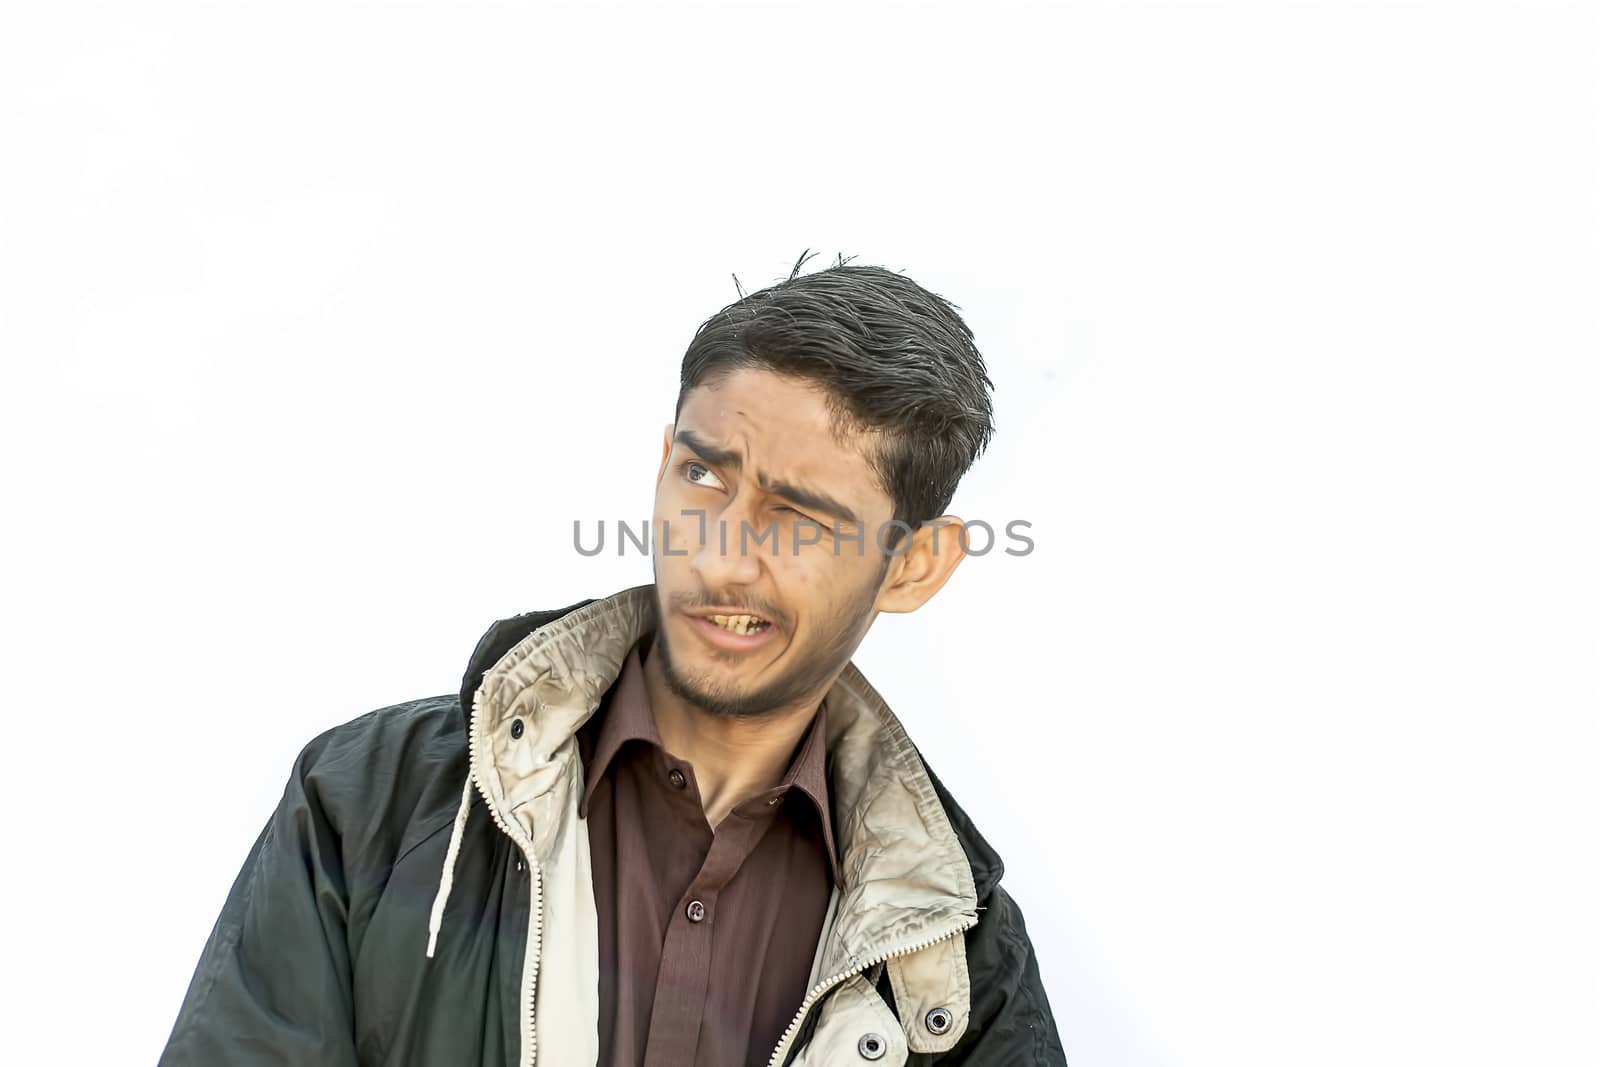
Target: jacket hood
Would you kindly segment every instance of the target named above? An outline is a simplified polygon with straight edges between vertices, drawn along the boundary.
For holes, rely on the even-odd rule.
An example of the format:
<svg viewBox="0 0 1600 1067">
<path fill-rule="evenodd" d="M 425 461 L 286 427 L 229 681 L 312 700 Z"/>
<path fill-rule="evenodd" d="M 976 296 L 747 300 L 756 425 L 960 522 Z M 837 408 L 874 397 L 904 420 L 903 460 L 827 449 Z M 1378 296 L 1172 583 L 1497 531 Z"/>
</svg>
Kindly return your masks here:
<svg viewBox="0 0 1600 1067">
<path fill-rule="evenodd" d="M 560 608 L 529 611 L 493 622 L 479 639 L 468 661 L 460 690 L 461 730 L 466 734 L 475 695 L 486 677 L 511 651 L 539 630 L 601 601 L 591 597 Z M 986 899 L 1004 874 L 1004 863 L 923 759 L 922 765 L 970 867 L 976 898 L 980 902 Z M 888 711 L 852 662 L 827 696 L 831 708 L 844 694 L 845 685 L 868 694 Z M 645 584 L 605 599 L 607 603 L 623 598 L 646 605 L 653 620 L 654 586 Z M 834 731 L 830 730 L 830 748 Z"/>
</svg>

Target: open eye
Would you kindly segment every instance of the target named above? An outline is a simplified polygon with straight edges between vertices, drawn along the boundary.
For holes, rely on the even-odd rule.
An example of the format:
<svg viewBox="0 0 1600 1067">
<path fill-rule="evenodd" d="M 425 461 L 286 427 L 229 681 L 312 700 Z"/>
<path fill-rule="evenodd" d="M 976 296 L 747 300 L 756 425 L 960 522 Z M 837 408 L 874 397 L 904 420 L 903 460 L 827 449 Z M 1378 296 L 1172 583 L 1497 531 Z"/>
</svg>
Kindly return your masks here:
<svg viewBox="0 0 1600 1067">
<path fill-rule="evenodd" d="M 691 460 L 682 465 L 683 477 L 693 484 L 704 485 L 717 489 L 725 488 L 719 478 L 708 468 L 699 462 Z"/>
</svg>

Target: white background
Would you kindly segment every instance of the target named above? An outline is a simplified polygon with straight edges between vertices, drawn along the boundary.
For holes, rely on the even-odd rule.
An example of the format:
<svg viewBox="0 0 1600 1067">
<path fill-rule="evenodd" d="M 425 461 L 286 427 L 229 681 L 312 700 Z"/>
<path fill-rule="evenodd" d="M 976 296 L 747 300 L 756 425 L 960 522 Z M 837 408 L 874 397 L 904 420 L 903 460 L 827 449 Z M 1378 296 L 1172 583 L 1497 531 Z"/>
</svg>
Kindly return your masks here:
<svg viewBox="0 0 1600 1067">
<path fill-rule="evenodd" d="M 300 746 L 322 729 L 388 703 L 454 690 L 478 635 L 495 619 L 648 581 L 647 559 L 577 556 L 572 518 L 645 516 L 682 350 L 701 321 L 738 296 L 782 278 L 805 248 L 900 270 L 961 306 L 996 379 L 997 438 L 956 497 L 958 514 L 1034 523 L 1035 553 L 972 559 L 923 613 L 880 620 L 857 659 L 1007 862 L 1073 1067 L 1597 1063 L 1596 906 L 1597 296 L 1600 292 L 1600 26 L 1591 4 L 832 5 L 786 5 L 9 5 L 0 20 L 0 632 L 5 700 L 4 975 L 9 1063 L 151 1064 L 160 1051 L 211 923 Z"/>
</svg>

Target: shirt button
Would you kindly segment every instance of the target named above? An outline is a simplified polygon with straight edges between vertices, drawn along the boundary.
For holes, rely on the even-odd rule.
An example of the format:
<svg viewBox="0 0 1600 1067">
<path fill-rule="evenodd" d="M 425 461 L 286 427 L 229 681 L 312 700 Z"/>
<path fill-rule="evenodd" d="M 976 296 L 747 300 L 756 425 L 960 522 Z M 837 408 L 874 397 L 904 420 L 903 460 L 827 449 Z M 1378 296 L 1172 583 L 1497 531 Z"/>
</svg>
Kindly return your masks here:
<svg viewBox="0 0 1600 1067">
<path fill-rule="evenodd" d="M 683 789 L 686 784 L 686 779 L 681 770 L 676 769 L 672 769 L 669 774 L 669 781 L 673 788 L 678 789 Z"/>
<path fill-rule="evenodd" d="M 687 918 L 693 923 L 700 923 L 705 917 L 705 907 L 701 901 L 697 900 L 693 900 L 687 905 L 686 912 Z"/>
</svg>

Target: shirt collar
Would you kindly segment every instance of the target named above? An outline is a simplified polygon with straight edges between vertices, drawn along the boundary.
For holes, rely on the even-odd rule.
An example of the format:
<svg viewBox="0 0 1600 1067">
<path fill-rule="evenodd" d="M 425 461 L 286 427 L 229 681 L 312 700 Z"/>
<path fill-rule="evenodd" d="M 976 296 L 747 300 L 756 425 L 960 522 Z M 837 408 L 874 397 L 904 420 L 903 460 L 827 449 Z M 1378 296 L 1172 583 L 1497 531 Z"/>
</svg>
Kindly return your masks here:
<svg viewBox="0 0 1600 1067">
<path fill-rule="evenodd" d="M 585 781 L 579 809 L 579 817 L 587 817 L 589 803 L 595 788 L 624 744 L 630 741 L 639 740 L 664 749 L 653 715 L 637 645 L 628 653 L 616 682 L 602 698 L 596 714 L 601 716 L 598 733 L 594 735 L 593 750 L 584 762 Z"/>
<path fill-rule="evenodd" d="M 623 745 L 630 741 L 643 741 L 665 751 L 652 711 L 638 644 L 628 654 L 616 682 L 602 699 L 597 715 L 602 716 L 590 755 L 584 762 L 584 787 L 579 806 L 579 816 L 586 819 L 592 793 Z M 819 817 L 835 884 L 843 885 L 830 812 L 826 754 L 826 701 L 818 708 L 781 783 L 759 797 L 770 798 L 781 796 L 794 788 L 810 799 Z"/>
</svg>

